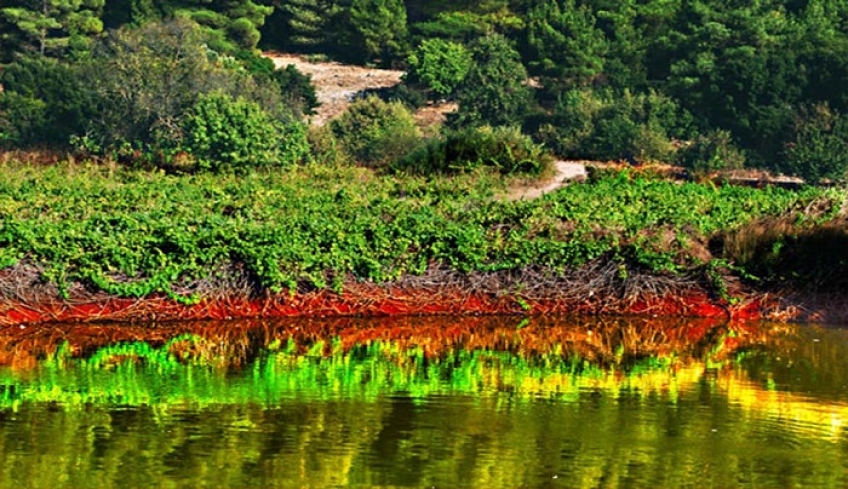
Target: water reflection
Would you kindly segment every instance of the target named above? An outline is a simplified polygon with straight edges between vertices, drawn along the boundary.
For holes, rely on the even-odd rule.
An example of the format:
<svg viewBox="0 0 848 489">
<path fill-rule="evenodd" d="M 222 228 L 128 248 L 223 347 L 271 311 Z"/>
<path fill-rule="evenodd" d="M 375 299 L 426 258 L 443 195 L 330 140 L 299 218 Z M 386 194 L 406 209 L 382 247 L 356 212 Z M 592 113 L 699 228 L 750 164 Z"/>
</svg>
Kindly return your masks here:
<svg viewBox="0 0 848 489">
<path fill-rule="evenodd" d="M 332 487 L 336 486 L 391 487 L 845 487 L 848 483 L 848 440 L 843 423 L 848 419 L 848 332 L 844 330 L 762 324 L 719 324 L 707 321 L 656 322 L 497 318 L 407 319 L 216 323 L 126 326 L 69 326 L 6 330 L 0 340 L 0 486 L 24 487 Z"/>
</svg>

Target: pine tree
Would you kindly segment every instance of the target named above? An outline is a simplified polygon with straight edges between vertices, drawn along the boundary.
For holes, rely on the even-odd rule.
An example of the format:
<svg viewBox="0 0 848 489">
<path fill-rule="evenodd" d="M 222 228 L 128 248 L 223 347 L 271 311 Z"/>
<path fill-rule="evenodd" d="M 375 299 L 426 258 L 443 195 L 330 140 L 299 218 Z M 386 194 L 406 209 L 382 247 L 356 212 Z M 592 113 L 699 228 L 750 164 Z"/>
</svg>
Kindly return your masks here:
<svg viewBox="0 0 848 489">
<path fill-rule="evenodd" d="M 533 52 L 534 61 L 529 64 L 531 70 L 548 79 L 549 84 L 570 86 L 585 84 L 602 72 L 607 44 L 602 31 L 595 27 L 595 17 L 586 6 L 578 7 L 574 0 L 545 0 L 534 7 L 528 12 L 527 25 L 527 43 Z"/>
<path fill-rule="evenodd" d="M 193 20 L 202 26 L 210 41 L 210 47 L 217 50 L 227 52 L 242 50 L 250 50 L 256 47 L 261 37 L 259 29 L 264 24 L 266 17 L 273 12 L 273 7 L 260 4 L 253 0 L 183 0 L 175 5 L 162 7 L 166 14 L 187 17 Z"/>
<path fill-rule="evenodd" d="M 377 60 L 385 62 L 403 55 L 407 50 L 406 8 L 402 0 L 353 0 L 350 9 L 350 15 L 351 25 L 356 37 L 358 46 L 352 46 L 365 55 L 363 61 L 373 61 Z"/>
<path fill-rule="evenodd" d="M 502 126 L 519 125 L 532 100 L 531 93 L 526 85 L 527 73 L 521 62 L 519 54 L 505 37 L 497 34 L 478 39 L 471 47 L 474 64 L 457 88 L 456 99 L 459 105 L 458 111 L 452 115 L 451 124 L 455 128 L 481 125 Z"/>
<path fill-rule="evenodd" d="M 104 0 L 20 0 L 14 6 L 0 8 L 0 15 L 6 23 L 14 27 L 15 33 L 4 34 L 5 40 L 13 39 L 17 42 L 10 48 L 17 52 L 36 51 L 42 55 L 47 54 L 59 53 L 65 49 L 74 37 L 82 37 L 99 33 L 103 28 L 100 14 L 104 5 Z"/>
<path fill-rule="evenodd" d="M 299 50 L 310 52 L 325 51 L 329 46 L 334 36 L 332 31 L 341 27 L 335 22 L 343 8 L 338 1 L 330 0 L 287 0 L 281 7 L 289 33 L 286 37 L 286 43 Z M 329 29 L 332 24 L 335 29 Z"/>
</svg>

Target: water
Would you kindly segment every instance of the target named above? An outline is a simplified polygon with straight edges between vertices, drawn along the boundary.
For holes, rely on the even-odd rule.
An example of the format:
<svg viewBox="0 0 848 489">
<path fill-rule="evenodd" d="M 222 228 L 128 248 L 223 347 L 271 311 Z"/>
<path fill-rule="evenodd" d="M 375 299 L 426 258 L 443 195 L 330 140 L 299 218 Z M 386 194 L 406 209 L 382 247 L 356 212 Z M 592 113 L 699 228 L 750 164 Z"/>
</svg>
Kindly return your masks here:
<svg viewBox="0 0 848 489">
<path fill-rule="evenodd" d="M 764 324 L 725 325 L 706 322 L 523 320 L 519 318 L 441 318 L 373 321 L 356 320 L 119 326 L 65 326 L 5 330 L 0 336 L 0 487 L 802 487 L 848 487 L 848 330 Z"/>
</svg>

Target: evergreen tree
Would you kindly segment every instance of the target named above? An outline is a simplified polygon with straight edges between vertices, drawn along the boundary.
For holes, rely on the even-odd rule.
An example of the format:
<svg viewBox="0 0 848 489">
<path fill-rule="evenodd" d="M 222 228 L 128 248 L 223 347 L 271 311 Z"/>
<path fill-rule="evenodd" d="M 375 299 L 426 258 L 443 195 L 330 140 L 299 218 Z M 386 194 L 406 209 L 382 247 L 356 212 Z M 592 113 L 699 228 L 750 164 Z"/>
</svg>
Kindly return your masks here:
<svg viewBox="0 0 848 489">
<path fill-rule="evenodd" d="M 41 54 L 60 54 L 75 40 L 77 45 L 83 44 L 86 37 L 102 32 L 103 26 L 100 16 L 105 0 L 18 0 L 8 7 L 0 8 L 0 15 L 8 26 L 12 27 L 11 32 L 3 32 L 6 42 L 11 42 L 9 49 L 15 52 L 37 52 Z"/>
<path fill-rule="evenodd" d="M 549 89 L 560 89 L 564 86 L 585 85 L 601 74 L 604 66 L 604 56 L 608 47 L 603 32 L 595 26 L 595 16 L 588 7 L 576 5 L 575 0 L 544 0 L 530 10 L 527 17 L 527 43 L 530 49 L 532 62 L 528 63 L 532 71 L 546 78 Z"/>
<path fill-rule="evenodd" d="M 201 25 L 209 40 L 210 47 L 218 51 L 231 52 L 243 49 L 255 49 L 261 37 L 259 30 L 263 25 L 267 16 L 272 13 L 273 7 L 260 4 L 253 0 L 183 0 L 175 5 L 164 4 L 163 10 L 170 15 L 187 17 Z"/>
<path fill-rule="evenodd" d="M 452 116 L 451 124 L 455 127 L 474 126 L 487 124 L 494 126 L 519 125 L 531 102 L 531 93 L 526 85 L 527 73 L 518 53 L 507 39 L 500 35 L 492 35 L 480 39 L 471 45 L 474 64 L 457 89 L 458 112 Z"/>
<path fill-rule="evenodd" d="M 281 6 L 282 11 L 286 13 L 289 32 L 288 39 L 291 44 L 307 51 L 317 50 L 325 47 L 328 36 L 326 31 L 328 19 L 333 18 L 338 12 L 339 7 L 336 2 L 324 0 L 289 0 Z"/>
<path fill-rule="evenodd" d="M 350 8 L 350 19 L 356 42 L 355 49 L 365 57 L 361 61 L 381 61 L 385 63 L 404 55 L 407 49 L 406 9 L 402 0 L 352 0 Z"/>
</svg>

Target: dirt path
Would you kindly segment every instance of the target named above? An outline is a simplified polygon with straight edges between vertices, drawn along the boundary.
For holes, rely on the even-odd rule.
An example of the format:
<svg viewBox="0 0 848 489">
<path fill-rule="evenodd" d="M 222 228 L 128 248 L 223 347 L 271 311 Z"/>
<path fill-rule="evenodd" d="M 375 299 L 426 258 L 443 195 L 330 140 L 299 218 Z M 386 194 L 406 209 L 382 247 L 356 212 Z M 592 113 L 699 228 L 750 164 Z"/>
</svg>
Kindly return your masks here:
<svg viewBox="0 0 848 489">
<path fill-rule="evenodd" d="M 531 200 L 558 189 L 566 185 L 573 180 L 581 180 L 586 178 L 587 174 L 584 162 L 559 160 L 554 163 L 555 167 L 555 175 L 550 179 L 544 182 L 539 182 L 540 186 L 524 186 L 511 188 L 507 195 L 507 200 Z"/>
</svg>

